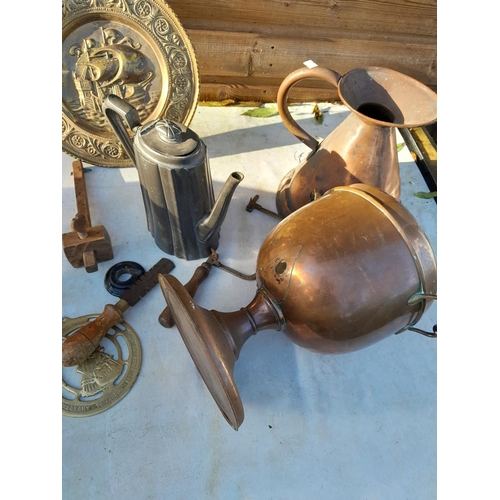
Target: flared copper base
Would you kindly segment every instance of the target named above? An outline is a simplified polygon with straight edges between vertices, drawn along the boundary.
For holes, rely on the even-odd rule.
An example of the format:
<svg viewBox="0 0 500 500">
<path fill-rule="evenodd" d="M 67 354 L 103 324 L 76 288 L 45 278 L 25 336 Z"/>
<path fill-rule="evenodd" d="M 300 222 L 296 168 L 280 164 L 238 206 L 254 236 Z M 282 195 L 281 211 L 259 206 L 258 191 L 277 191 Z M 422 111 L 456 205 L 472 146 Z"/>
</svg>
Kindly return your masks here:
<svg viewBox="0 0 500 500">
<path fill-rule="evenodd" d="M 199 372 L 227 422 L 237 431 L 244 418 L 243 405 L 233 377 L 235 363 L 245 342 L 260 330 L 269 329 L 281 330 L 284 326 L 284 319 L 279 307 L 264 290 L 258 290 L 252 302 L 238 311 L 225 313 L 213 310 L 209 311 L 195 304 L 187 290 L 175 277 L 168 275 L 159 275 L 159 283 L 166 301 L 170 308 L 176 324 L 188 350 Z"/>
<path fill-rule="evenodd" d="M 233 377 L 235 357 L 225 338 L 224 332 L 211 313 L 196 305 L 192 298 L 180 282 L 175 277 L 159 275 L 159 282 L 166 301 L 170 308 L 176 324 L 187 348 L 198 370 L 224 417 L 234 430 L 238 430 L 244 418 L 244 412 L 241 399 Z"/>
</svg>

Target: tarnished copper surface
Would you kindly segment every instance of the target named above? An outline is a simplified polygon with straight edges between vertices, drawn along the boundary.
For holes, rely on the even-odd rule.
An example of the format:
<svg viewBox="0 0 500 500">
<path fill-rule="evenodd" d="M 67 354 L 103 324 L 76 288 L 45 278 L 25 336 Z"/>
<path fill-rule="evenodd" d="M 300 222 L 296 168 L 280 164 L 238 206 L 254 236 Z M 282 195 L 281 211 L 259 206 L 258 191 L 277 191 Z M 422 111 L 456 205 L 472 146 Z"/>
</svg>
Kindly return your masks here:
<svg viewBox="0 0 500 500">
<path fill-rule="evenodd" d="M 358 184 L 331 189 L 322 197 L 298 210 L 279 223 L 264 240 L 257 258 L 257 294 L 249 305 L 235 312 L 209 311 L 198 306 L 177 279 L 171 276 L 161 276 L 159 282 L 176 324 L 204 380 L 228 422 L 237 429 L 244 419 L 241 402 L 233 377 L 234 364 L 246 339 L 261 330 L 270 329 L 282 331 L 296 344 L 319 353 L 346 353 L 366 347 L 391 335 L 403 332 L 415 325 L 436 297 L 437 277 L 435 258 L 428 239 L 411 214 L 396 200 L 378 188 Z"/>
<path fill-rule="evenodd" d="M 368 346 L 415 323 L 432 301 L 420 300 L 410 306 L 406 303 L 416 293 L 436 294 L 436 265 L 430 244 L 413 217 L 400 203 L 377 188 L 352 186 L 335 188 L 318 200 L 291 215 L 271 231 L 261 248 L 258 259 L 257 285 L 266 289 L 278 303 L 286 319 L 285 333 L 297 344 L 318 352 L 345 353 Z"/>
<path fill-rule="evenodd" d="M 276 198 L 278 212 L 284 217 L 320 196 L 333 187 L 362 183 L 377 187 L 399 200 L 400 194 L 400 177 L 395 128 L 418 127 L 435 122 L 437 118 L 437 95 L 429 88 L 412 78 L 387 68 L 369 67 L 354 69 L 342 76 L 333 70 L 321 67 L 299 69 L 287 76 L 282 83 L 278 92 L 277 103 L 281 118 L 290 132 L 313 150 L 305 161 L 287 173 L 279 185 Z M 294 84 L 305 78 L 323 79 L 337 87 L 342 101 L 351 111 L 348 117 L 320 143 L 298 125 L 289 112 L 287 104 L 288 93 Z"/>
</svg>

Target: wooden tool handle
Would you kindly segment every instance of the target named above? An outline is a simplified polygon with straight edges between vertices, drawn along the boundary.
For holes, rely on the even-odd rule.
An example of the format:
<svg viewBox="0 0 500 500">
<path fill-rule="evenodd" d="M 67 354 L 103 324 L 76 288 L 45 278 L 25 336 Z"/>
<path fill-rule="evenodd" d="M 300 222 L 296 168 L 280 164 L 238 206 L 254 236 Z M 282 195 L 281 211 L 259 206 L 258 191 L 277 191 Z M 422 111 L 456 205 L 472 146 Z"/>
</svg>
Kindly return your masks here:
<svg viewBox="0 0 500 500">
<path fill-rule="evenodd" d="M 201 265 L 197 267 L 193 275 L 189 281 L 183 286 L 187 290 L 191 297 L 195 297 L 194 296 L 197 290 L 200 285 L 208 276 L 210 272 L 212 266 L 206 262 Z M 175 323 L 169 306 L 167 305 L 160 315 L 158 319 L 159 323 L 166 328 L 172 328 Z"/>
<path fill-rule="evenodd" d="M 77 209 L 77 213 L 85 217 L 86 226 L 89 227 L 92 225 L 91 222 L 88 198 L 87 193 L 86 185 L 84 175 L 84 169 L 81 160 L 77 160 L 72 163 L 75 191 Z"/>
<path fill-rule="evenodd" d="M 68 367 L 80 364 L 88 358 L 96 349 L 108 330 L 116 324 L 122 321 L 124 311 L 129 306 L 125 301 L 120 301 L 115 305 L 107 304 L 99 317 L 82 327 L 72 335 L 67 338 L 62 345 L 62 365 Z"/>
</svg>

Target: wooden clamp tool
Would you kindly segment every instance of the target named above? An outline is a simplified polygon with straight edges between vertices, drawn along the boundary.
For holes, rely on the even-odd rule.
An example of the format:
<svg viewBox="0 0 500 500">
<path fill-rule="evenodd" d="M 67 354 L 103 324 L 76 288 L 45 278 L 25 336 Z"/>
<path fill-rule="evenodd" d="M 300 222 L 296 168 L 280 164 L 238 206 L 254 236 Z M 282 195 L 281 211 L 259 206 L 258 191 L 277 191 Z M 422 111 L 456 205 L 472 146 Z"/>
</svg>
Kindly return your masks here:
<svg viewBox="0 0 500 500">
<path fill-rule="evenodd" d="M 97 263 L 109 260 L 113 258 L 113 252 L 109 235 L 106 229 L 102 225 L 96 226 L 91 226 L 89 206 L 82 162 L 78 159 L 72 163 L 75 188 L 77 210 L 77 214 L 72 220 L 70 224 L 72 232 L 62 234 L 62 243 L 65 255 L 72 266 L 76 268 L 84 266 L 88 273 L 94 272 L 98 270 Z"/>
</svg>

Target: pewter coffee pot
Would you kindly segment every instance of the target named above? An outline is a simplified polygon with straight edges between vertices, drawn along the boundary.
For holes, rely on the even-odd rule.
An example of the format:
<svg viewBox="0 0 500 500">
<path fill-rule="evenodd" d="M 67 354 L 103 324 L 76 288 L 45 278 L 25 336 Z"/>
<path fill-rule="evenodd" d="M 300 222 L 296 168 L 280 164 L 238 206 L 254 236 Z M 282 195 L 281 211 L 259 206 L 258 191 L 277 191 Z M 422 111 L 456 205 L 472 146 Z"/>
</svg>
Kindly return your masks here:
<svg viewBox="0 0 500 500">
<path fill-rule="evenodd" d="M 103 102 L 103 111 L 110 124 L 138 171 L 146 214 L 148 228 L 159 248 L 168 254 L 187 260 L 194 260 L 209 256 L 212 249 L 218 248 L 221 226 L 226 216 L 231 199 L 237 186 L 244 178 L 243 173 L 233 172 L 222 187 L 217 200 L 215 200 L 206 145 L 193 131 L 182 124 L 162 119 L 157 120 L 141 125 L 137 110 L 123 99 L 111 94 Z M 123 119 L 136 135 L 132 141 L 121 119 Z"/>
<path fill-rule="evenodd" d="M 297 345 L 319 353 L 341 354 L 364 348 L 389 336 L 411 330 L 433 336 L 413 327 L 437 297 L 437 269 L 432 247 L 413 216 L 397 200 L 378 188 L 359 184 L 345 187 L 337 187 L 283 219 L 265 238 L 258 253 L 256 270 L 257 292 L 249 305 L 233 312 L 208 310 L 196 305 L 188 292 L 174 276 L 160 274 L 159 282 L 178 329 L 197 368 L 226 420 L 236 431 L 244 419 L 243 405 L 233 377 L 235 363 L 245 342 L 258 331 L 272 329 L 283 332 Z"/>
<path fill-rule="evenodd" d="M 393 70 L 379 67 L 368 67 L 353 69 L 342 76 L 333 70 L 317 66 L 312 68 L 302 68 L 293 72 L 284 79 L 278 91 L 277 102 L 280 115 L 287 129 L 312 150 L 307 159 L 289 172 L 282 180 L 277 190 L 276 203 L 279 214 L 284 217 L 320 196 L 332 187 L 357 183 L 363 183 L 380 188 L 398 200 L 400 199 L 400 178 L 395 129 L 419 127 L 433 123 L 437 118 L 437 94 L 415 79 Z M 289 112 L 287 102 L 289 91 L 294 84 L 305 78 L 322 79 L 338 88 L 339 98 L 352 113 L 320 143 L 298 125 Z"/>
</svg>

